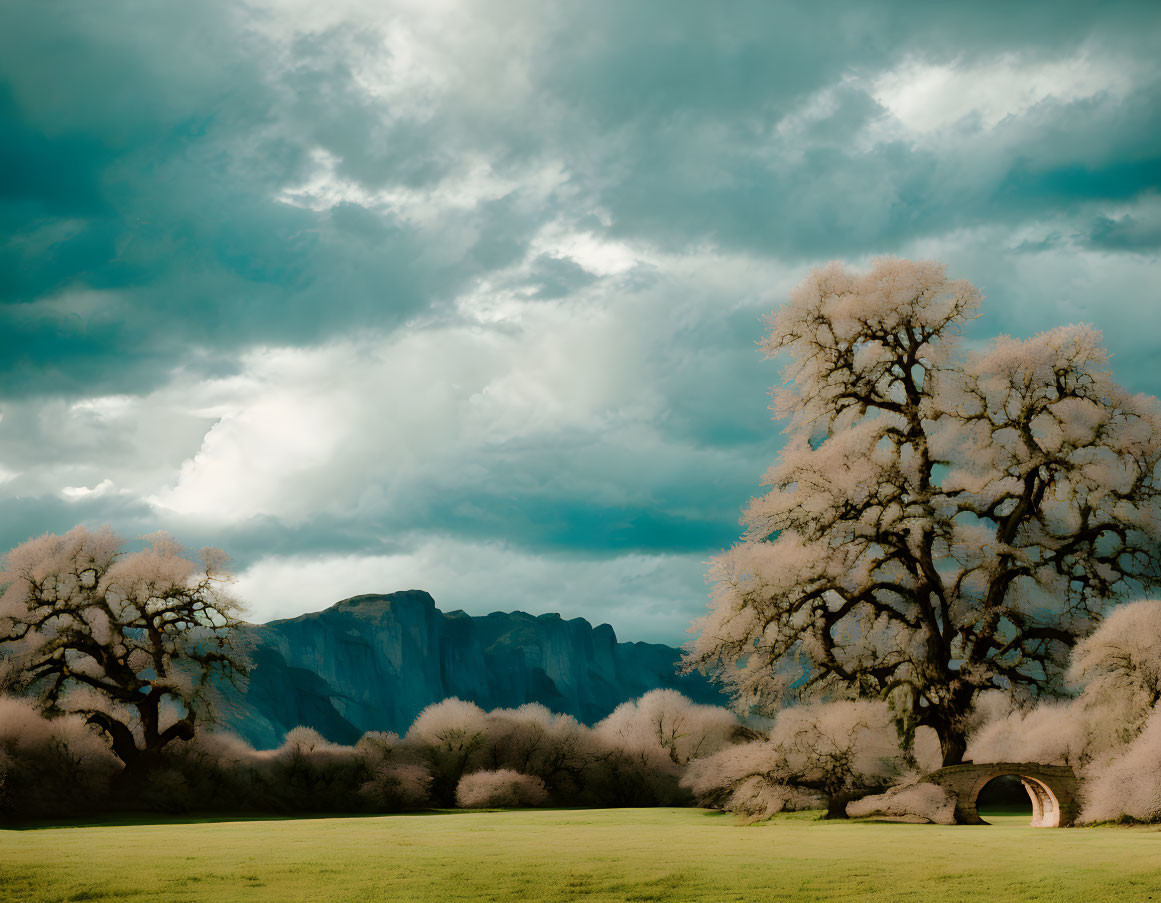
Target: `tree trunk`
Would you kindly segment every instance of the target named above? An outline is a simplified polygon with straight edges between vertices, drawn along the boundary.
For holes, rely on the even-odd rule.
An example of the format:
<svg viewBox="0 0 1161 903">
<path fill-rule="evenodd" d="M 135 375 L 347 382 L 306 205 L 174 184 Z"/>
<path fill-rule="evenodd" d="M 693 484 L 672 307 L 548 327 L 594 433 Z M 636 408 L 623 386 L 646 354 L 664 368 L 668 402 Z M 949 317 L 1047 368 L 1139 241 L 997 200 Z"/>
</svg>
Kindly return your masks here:
<svg viewBox="0 0 1161 903">
<path fill-rule="evenodd" d="M 846 811 L 846 807 L 848 803 L 870 794 L 867 790 L 862 792 L 850 792 L 834 794 L 828 799 L 827 811 L 824 817 L 826 819 L 844 819 L 849 818 Z"/>
<path fill-rule="evenodd" d="M 943 767 L 961 764 L 966 750 L 966 739 L 961 729 L 947 728 L 939 733 L 941 746 L 943 754 Z"/>
<path fill-rule="evenodd" d="M 140 751 L 111 782 L 112 806 L 116 808 L 133 811 L 141 808 L 146 805 L 142 798 L 150 777 L 164 765 L 161 757 L 155 753 Z"/>
<path fill-rule="evenodd" d="M 141 747 L 130 728 L 106 713 L 96 712 L 90 713 L 87 718 L 88 723 L 97 726 L 109 737 L 114 754 L 125 764 L 122 770 L 111 782 L 112 805 L 117 808 L 131 810 L 140 807 L 142 794 L 152 774 L 165 766 L 163 748 L 173 739 L 191 740 L 194 726 L 187 720 L 177 722 L 164 732 L 157 732 L 157 709 L 146 704 L 140 711 L 144 742 Z"/>
<path fill-rule="evenodd" d="M 88 724 L 98 727 L 109 739 L 114 754 L 129 768 L 134 764 L 141 754 L 131 730 L 125 725 L 110 716 L 100 712 L 93 712 L 88 714 L 86 720 Z"/>
</svg>

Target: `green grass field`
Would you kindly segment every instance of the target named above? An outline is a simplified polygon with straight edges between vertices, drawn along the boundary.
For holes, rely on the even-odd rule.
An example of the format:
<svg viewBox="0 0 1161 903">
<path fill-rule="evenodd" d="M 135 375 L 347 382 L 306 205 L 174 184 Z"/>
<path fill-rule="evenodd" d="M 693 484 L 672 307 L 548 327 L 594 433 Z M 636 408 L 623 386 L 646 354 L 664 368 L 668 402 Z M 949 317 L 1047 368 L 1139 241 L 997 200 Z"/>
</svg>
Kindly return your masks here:
<svg viewBox="0 0 1161 903">
<path fill-rule="evenodd" d="M 382 817 L 225 821 L 177 821 L 0 831 L 0 900 L 15 903 L 50 901 L 361 901 L 711 901 L 1034 901 L 1161 901 L 1161 830 L 1122 828 L 1031 829 L 1025 816 L 994 816 L 991 826 L 956 827 L 860 822 L 825 822 L 800 813 L 757 826 L 740 826 L 732 816 L 692 809 L 465 812 Z"/>
</svg>

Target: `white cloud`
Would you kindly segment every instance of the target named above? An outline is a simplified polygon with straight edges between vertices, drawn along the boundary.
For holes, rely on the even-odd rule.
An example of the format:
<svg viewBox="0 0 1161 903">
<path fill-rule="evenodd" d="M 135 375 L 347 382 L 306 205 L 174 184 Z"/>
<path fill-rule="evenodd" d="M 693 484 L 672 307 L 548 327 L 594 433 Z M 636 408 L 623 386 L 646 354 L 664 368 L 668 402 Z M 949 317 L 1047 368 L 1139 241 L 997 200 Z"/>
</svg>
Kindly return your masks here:
<svg viewBox="0 0 1161 903">
<path fill-rule="evenodd" d="M 110 421 L 122 418 L 131 412 L 136 400 L 130 395 L 118 395 L 93 397 L 76 401 L 69 406 L 69 413 L 73 415 L 89 415 L 99 421 Z"/>
<path fill-rule="evenodd" d="M 223 525 L 262 515 L 302 522 L 320 512 L 347 516 L 364 504 L 396 509 L 430 489 L 485 486 L 497 460 L 510 461 L 526 445 L 593 445 L 601 455 L 632 463 L 650 455 L 669 461 L 690 454 L 661 435 L 670 404 L 681 401 L 664 395 L 671 355 L 684 356 L 684 346 L 669 339 L 740 305 L 753 304 L 755 339 L 766 286 L 785 277 L 779 268 L 707 254 L 704 258 L 666 261 L 685 291 L 699 285 L 704 294 L 676 300 L 671 286 L 635 290 L 612 279 L 583 296 L 555 302 L 529 300 L 517 292 L 501 293 L 501 302 L 484 287 L 460 305 L 472 315 L 503 305 L 504 316 L 486 316 L 383 336 L 374 334 L 309 348 L 254 350 L 245 355 L 240 376 L 188 387 L 185 408 L 217 419 L 169 485 L 157 488 L 149 498 L 159 509 Z M 648 489 L 621 486 L 591 458 L 588 473 L 571 473 L 570 480 L 587 481 L 585 492 L 623 502 Z M 524 472 L 524 492 L 539 493 L 535 480 L 554 479 L 543 447 L 528 453 L 537 470 Z M 618 247 L 605 253 L 641 259 L 644 252 Z M 751 354 L 751 345 L 718 350 L 726 355 Z"/>
<path fill-rule="evenodd" d="M 623 273 L 642 263 L 649 262 L 653 255 L 641 248 L 634 248 L 626 243 L 601 238 L 589 232 L 579 232 L 563 228 L 557 224 L 549 224 L 537 237 L 532 244 L 534 254 L 541 253 L 556 257 L 570 258 L 589 272 L 603 276 L 615 275 Z"/>
<path fill-rule="evenodd" d="M 336 522 L 431 528 L 433 498 L 493 494 L 511 496 L 515 508 L 564 495 L 607 506 L 652 505 L 659 480 L 676 485 L 691 470 L 760 473 L 761 463 L 742 464 L 734 450 L 701 447 L 682 421 L 674 438 L 675 410 L 690 403 L 719 410 L 732 406 L 732 397 L 708 397 L 729 388 L 697 376 L 703 366 L 728 375 L 739 355 L 757 364 L 752 342 L 761 332 L 760 316 L 795 278 L 793 271 L 761 259 L 727 255 L 708 249 L 679 257 L 554 228 L 546 231 L 522 263 L 488 277 L 459 300 L 461 317 L 386 334 L 374 332 L 303 348 L 250 348 L 236 361 L 233 376 L 209 379 L 176 369 L 169 383 L 146 394 L 4 402 L 0 454 L 9 475 L 2 494 L 8 497 L 55 496 L 75 501 L 117 497 L 122 506 L 150 502 L 158 526 L 207 534 L 264 517 L 306 529 L 315 516 Z M 538 255 L 567 248 L 609 275 L 562 299 L 536 298 Z M 753 334 L 737 342 L 716 324 L 739 309 L 751 311 Z M 761 383 L 753 386 L 754 416 L 764 418 Z M 653 275 L 640 279 L 639 262 Z M 697 519 L 700 511 L 676 512 Z"/>
<path fill-rule="evenodd" d="M 568 428 L 591 428 L 618 403 L 619 377 L 631 378 L 615 357 L 623 344 L 615 325 L 603 314 L 567 318 L 560 309 L 547 306 L 526 315 L 524 328 L 516 332 L 453 326 L 303 349 L 266 350 L 245 356 L 245 376 L 218 390 L 236 392 L 196 453 L 183 464 L 175 484 L 153 496 L 156 504 L 179 513 L 227 523 L 263 514 L 299 520 L 321 510 L 338 511 L 355 506 L 368 486 L 392 498 L 417 479 L 457 480 L 492 445 Z"/>
<path fill-rule="evenodd" d="M 280 202 L 315 211 L 324 211 L 343 203 L 351 203 L 393 215 L 400 220 L 422 228 L 435 228 L 450 214 L 472 210 L 482 203 L 497 200 L 517 191 L 521 192 L 525 204 L 540 203 L 569 178 L 560 161 L 549 161 L 530 171 L 503 175 L 495 171 L 484 159 L 462 160 L 456 171 L 436 184 L 421 188 L 411 188 L 397 185 L 371 190 L 359 181 L 342 176 L 338 171 L 338 159 L 325 149 L 317 148 L 311 153 L 316 168 L 308 179 L 297 185 L 284 186 L 276 197 Z"/>
<path fill-rule="evenodd" d="M 520 552 L 501 543 L 474 543 L 436 538 L 421 542 L 412 550 L 401 554 L 376 556 L 272 557 L 261 559 L 240 574 L 234 592 L 248 607 L 248 620 L 265 621 L 322 609 L 349 596 L 421 588 L 431 593 L 442 611 L 462 609 L 475 616 L 495 611 L 525 610 L 533 614 L 556 612 L 566 618 L 584 617 L 594 624 L 612 622 L 621 640 L 650 640 L 681 644 L 691 619 L 704 614 L 707 595 L 704 555 L 626 555 L 590 560 Z"/>
<path fill-rule="evenodd" d="M 4 429 L 0 433 L 0 455 L 9 469 L 9 480 L 0 480 L 6 495 L 19 497 L 58 496 L 75 501 L 113 495 L 129 498 L 147 496 L 173 478 L 177 466 L 195 450 L 214 420 L 213 414 L 191 409 L 190 398 L 206 394 L 203 384 L 191 384 L 183 378 L 145 395 L 95 396 L 74 401 L 58 398 L 36 398 L 3 402 Z M 109 480 L 116 491 L 96 489 Z"/>
<path fill-rule="evenodd" d="M 115 487 L 111 479 L 105 479 L 93 487 L 73 486 L 63 487 L 60 491 L 61 496 L 70 501 L 77 501 L 85 499 L 98 498 L 112 492 Z"/>
<path fill-rule="evenodd" d="M 1131 89 L 1136 78 L 1124 60 L 1104 59 L 1082 53 L 1078 56 L 1048 61 L 1021 60 L 1018 56 L 1008 55 L 987 62 L 966 65 L 958 63 L 936 64 L 912 60 L 875 78 L 871 86 L 871 94 L 907 131 L 921 135 L 950 128 L 968 117 L 974 117 L 983 129 L 991 129 L 1008 117 L 1023 114 L 1040 102 L 1050 100 L 1064 103 L 1093 97 L 1099 94 L 1122 95 Z"/>
</svg>

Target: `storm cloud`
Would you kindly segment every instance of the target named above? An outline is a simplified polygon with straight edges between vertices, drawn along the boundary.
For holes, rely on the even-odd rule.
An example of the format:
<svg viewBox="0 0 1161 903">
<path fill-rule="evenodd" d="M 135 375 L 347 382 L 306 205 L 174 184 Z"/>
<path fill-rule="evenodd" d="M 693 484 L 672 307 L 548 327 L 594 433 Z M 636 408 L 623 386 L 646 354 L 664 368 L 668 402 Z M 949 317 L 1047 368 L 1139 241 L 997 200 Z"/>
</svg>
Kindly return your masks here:
<svg viewBox="0 0 1161 903">
<path fill-rule="evenodd" d="M 676 640 L 704 605 L 703 562 L 737 537 L 737 516 L 781 443 L 764 394 L 778 372 L 756 352 L 763 317 L 812 266 L 836 258 L 861 266 L 879 254 L 936 257 L 987 295 L 971 341 L 1085 320 L 1103 331 L 1121 383 L 1159 395 L 1161 212 L 1161 13 L 1153 3 L 983 5 L 702 3 L 297 3 L 9 3 L 0 14 L 0 506 L 0 546 L 34 534 L 108 522 L 130 536 L 165 528 L 190 545 L 219 544 L 235 557 L 255 620 L 322 607 L 344 594 L 427 587 L 445 609 L 553 611 L 611 621 L 627 638 Z"/>
</svg>

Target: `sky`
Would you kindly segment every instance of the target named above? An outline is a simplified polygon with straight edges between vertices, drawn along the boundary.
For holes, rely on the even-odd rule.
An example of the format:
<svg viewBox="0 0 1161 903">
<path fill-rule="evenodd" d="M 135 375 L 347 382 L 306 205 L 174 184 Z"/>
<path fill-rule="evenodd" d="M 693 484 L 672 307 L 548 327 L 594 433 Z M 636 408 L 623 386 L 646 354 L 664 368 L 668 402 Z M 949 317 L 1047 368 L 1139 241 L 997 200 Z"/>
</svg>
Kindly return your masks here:
<svg viewBox="0 0 1161 903">
<path fill-rule="evenodd" d="M 557 612 L 613 624 L 621 639 L 679 643 L 707 603 L 706 562 L 739 537 L 738 518 L 783 441 L 767 396 L 779 369 L 757 351 L 766 316 L 813 267 L 837 258 L 858 269 L 880 255 L 938 259 L 986 295 L 968 343 L 1086 321 L 1103 331 L 1120 383 L 1161 396 L 1161 4 L 1145 3 L 916 3 L 452 2 L 141 2 L 0 3 L 0 549 L 44 533 L 109 523 L 129 539 L 164 529 L 192 548 L 213 544 L 231 554 L 251 621 L 293 616 L 359 593 L 427 588 L 444 610 Z"/>
</svg>

